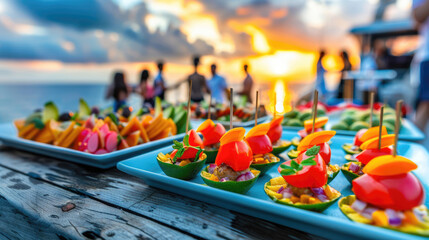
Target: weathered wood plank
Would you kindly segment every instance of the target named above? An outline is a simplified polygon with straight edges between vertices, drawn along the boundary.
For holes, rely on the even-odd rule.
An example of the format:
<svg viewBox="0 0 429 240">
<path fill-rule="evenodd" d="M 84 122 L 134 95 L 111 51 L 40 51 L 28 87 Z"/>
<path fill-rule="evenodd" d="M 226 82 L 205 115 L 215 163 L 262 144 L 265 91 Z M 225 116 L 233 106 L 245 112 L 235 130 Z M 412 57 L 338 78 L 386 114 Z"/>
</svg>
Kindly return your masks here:
<svg viewBox="0 0 429 240">
<path fill-rule="evenodd" d="M 238 213 L 161 190 L 149 187 L 140 180 L 114 169 L 104 170 L 94 169 L 37 155 L 27 153 L 2 147 L 0 151 L 0 165 L 22 172 L 28 175 L 86 195 L 91 197 L 158 221 L 199 237 L 215 239 L 237 239 L 252 238 L 263 239 L 268 237 L 277 238 L 321 239 L 319 237 L 266 221 Z"/>
<path fill-rule="evenodd" d="M 24 217 L 6 219 L 9 225 L 13 224 L 17 224 L 14 230 L 19 234 L 26 234 L 27 228 L 22 228 L 16 221 L 20 220 L 29 221 L 40 228 L 51 232 L 66 239 L 183 239 L 194 239 L 190 236 L 174 230 L 168 227 L 139 216 L 121 210 L 96 201 L 84 195 L 80 195 L 66 190 L 45 182 L 38 180 L 2 167 L 0 167 L 0 194 L 1 198 L 20 212 Z M 46 238 L 46 231 L 42 232 L 43 235 L 37 235 L 40 233 L 33 230 L 34 237 L 40 239 Z"/>
</svg>

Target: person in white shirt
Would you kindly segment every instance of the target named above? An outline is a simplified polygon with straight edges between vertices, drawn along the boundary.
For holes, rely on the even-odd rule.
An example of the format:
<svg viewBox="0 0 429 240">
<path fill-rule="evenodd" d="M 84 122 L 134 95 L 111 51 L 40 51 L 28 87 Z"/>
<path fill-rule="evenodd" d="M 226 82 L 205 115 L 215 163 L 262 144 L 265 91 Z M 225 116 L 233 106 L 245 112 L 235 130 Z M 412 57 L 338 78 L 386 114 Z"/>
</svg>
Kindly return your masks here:
<svg viewBox="0 0 429 240">
<path fill-rule="evenodd" d="M 208 86 L 212 95 L 212 98 L 215 102 L 220 103 L 224 103 L 225 98 L 224 95 L 227 90 L 227 85 L 224 77 L 221 76 L 217 74 L 216 69 L 217 71 L 217 66 L 214 64 L 212 64 L 211 67 L 212 78 L 208 81 Z"/>
<path fill-rule="evenodd" d="M 420 83 L 418 97 L 418 102 L 416 114 L 416 124 L 420 129 L 425 130 L 429 117 L 429 17 L 429 0 L 413 0 L 413 16 L 418 26 L 420 34 L 420 46 L 415 56 L 415 61 L 419 62 L 419 73 Z"/>
</svg>

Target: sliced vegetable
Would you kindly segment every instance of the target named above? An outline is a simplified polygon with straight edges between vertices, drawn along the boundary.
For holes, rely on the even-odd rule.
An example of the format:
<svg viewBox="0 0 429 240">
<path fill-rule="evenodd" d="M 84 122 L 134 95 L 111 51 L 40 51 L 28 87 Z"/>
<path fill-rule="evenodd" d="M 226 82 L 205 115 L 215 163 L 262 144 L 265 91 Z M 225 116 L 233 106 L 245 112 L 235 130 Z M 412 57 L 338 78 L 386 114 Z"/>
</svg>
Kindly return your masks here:
<svg viewBox="0 0 429 240">
<path fill-rule="evenodd" d="M 375 176 L 391 176 L 408 173 L 413 170 L 417 169 L 417 165 L 412 161 L 404 157 L 400 156 L 384 155 L 385 156 L 380 156 L 373 159 L 363 168 L 363 172 Z"/>
</svg>

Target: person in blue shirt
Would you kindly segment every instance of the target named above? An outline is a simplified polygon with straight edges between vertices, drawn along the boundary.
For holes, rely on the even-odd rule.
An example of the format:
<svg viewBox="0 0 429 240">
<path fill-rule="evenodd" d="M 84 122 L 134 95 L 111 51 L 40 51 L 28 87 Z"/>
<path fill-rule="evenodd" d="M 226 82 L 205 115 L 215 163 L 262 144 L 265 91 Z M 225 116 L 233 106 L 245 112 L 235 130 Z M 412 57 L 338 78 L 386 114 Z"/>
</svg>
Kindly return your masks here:
<svg viewBox="0 0 429 240">
<path fill-rule="evenodd" d="M 163 75 L 164 63 L 163 61 L 158 61 L 157 63 L 157 67 L 159 71 L 157 75 L 154 80 L 154 97 L 158 97 L 162 100 L 166 99 L 165 98 L 165 92 L 167 89 Z"/>
<path fill-rule="evenodd" d="M 212 78 L 208 81 L 208 86 L 212 95 L 212 98 L 215 102 L 219 103 L 223 103 L 225 99 L 224 95 L 227 90 L 227 85 L 225 80 L 226 79 L 221 76 L 217 74 L 217 68 L 216 64 L 212 64 L 211 67 Z"/>
</svg>

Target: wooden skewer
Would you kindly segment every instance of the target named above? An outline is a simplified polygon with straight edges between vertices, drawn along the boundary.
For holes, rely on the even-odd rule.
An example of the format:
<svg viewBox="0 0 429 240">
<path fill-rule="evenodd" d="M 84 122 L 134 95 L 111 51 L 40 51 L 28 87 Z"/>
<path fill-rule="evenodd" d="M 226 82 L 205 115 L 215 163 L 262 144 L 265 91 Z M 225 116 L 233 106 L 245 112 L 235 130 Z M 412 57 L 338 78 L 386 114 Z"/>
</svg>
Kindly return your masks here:
<svg viewBox="0 0 429 240">
<path fill-rule="evenodd" d="M 398 100 L 396 104 L 396 112 L 395 129 L 395 138 L 394 143 L 393 156 L 396 157 L 397 153 L 398 138 L 399 134 L 399 125 L 401 112 L 403 100 Z"/>
<path fill-rule="evenodd" d="M 256 91 L 255 111 L 255 126 L 257 126 L 257 121 L 258 115 L 259 105 L 258 107 L 259 103 L 258 104 L 259 96 L 259 91 Z"/>
<path fill-rule="evenodd" d="M 232 125 L 233 117 L 233 88 L 230 88 L 230 131 L 233 127 L 233 123 Z"/>
<path fill-rule="evenodd" d="M 381 146 L 382 132 L 383 120 L 384 110 L 384 106 L 385 105 L 381 106 L 380 113 L 380 117 L 379 132 L 378 147 L 379 150 Z"/>
<path fill-rule="evenodd" d="M 318 91 L 316 90 L 314 91 L 313 106 L 313 116 L 311 117 L 313 117 L 312 121 L 313 119 L 312 125 L 312 129 L 311 133 L 314 133 L 315 124 L 315 120 L 317 116 L 317 112 L 318 98 Z"/>
<path fill-rule="evenodd" d="M 208 113 L 208 119 L 211 119 L 211 110 L 212 98 L 212 94 L 210 94 L 209 102 Z"/>
<path fill-rule="evenodd" d="M 274 92 L 274 109 L 273 118 L 277 117 L 276 116 L 276 92 Z"/>
<path fill-rule="evenodd" d="M 186 135 L 188 132 L 189 125 L 190 113 L 191 112 L 190 109 L 191 101 L 192 85 L 192 79 L 190 79 L 189 89 L 188 100 L 187 111 L 186 128 Z"/>
<path fill-rule="evenodd" d="M 372 90 L 370 93 L 370 103 L 369 101 L 370 107 L 370 122 L 369 124 L 371 129 L 373 122 L 373 116 L 374 100 L 374 93 Z"/>
</svg>

